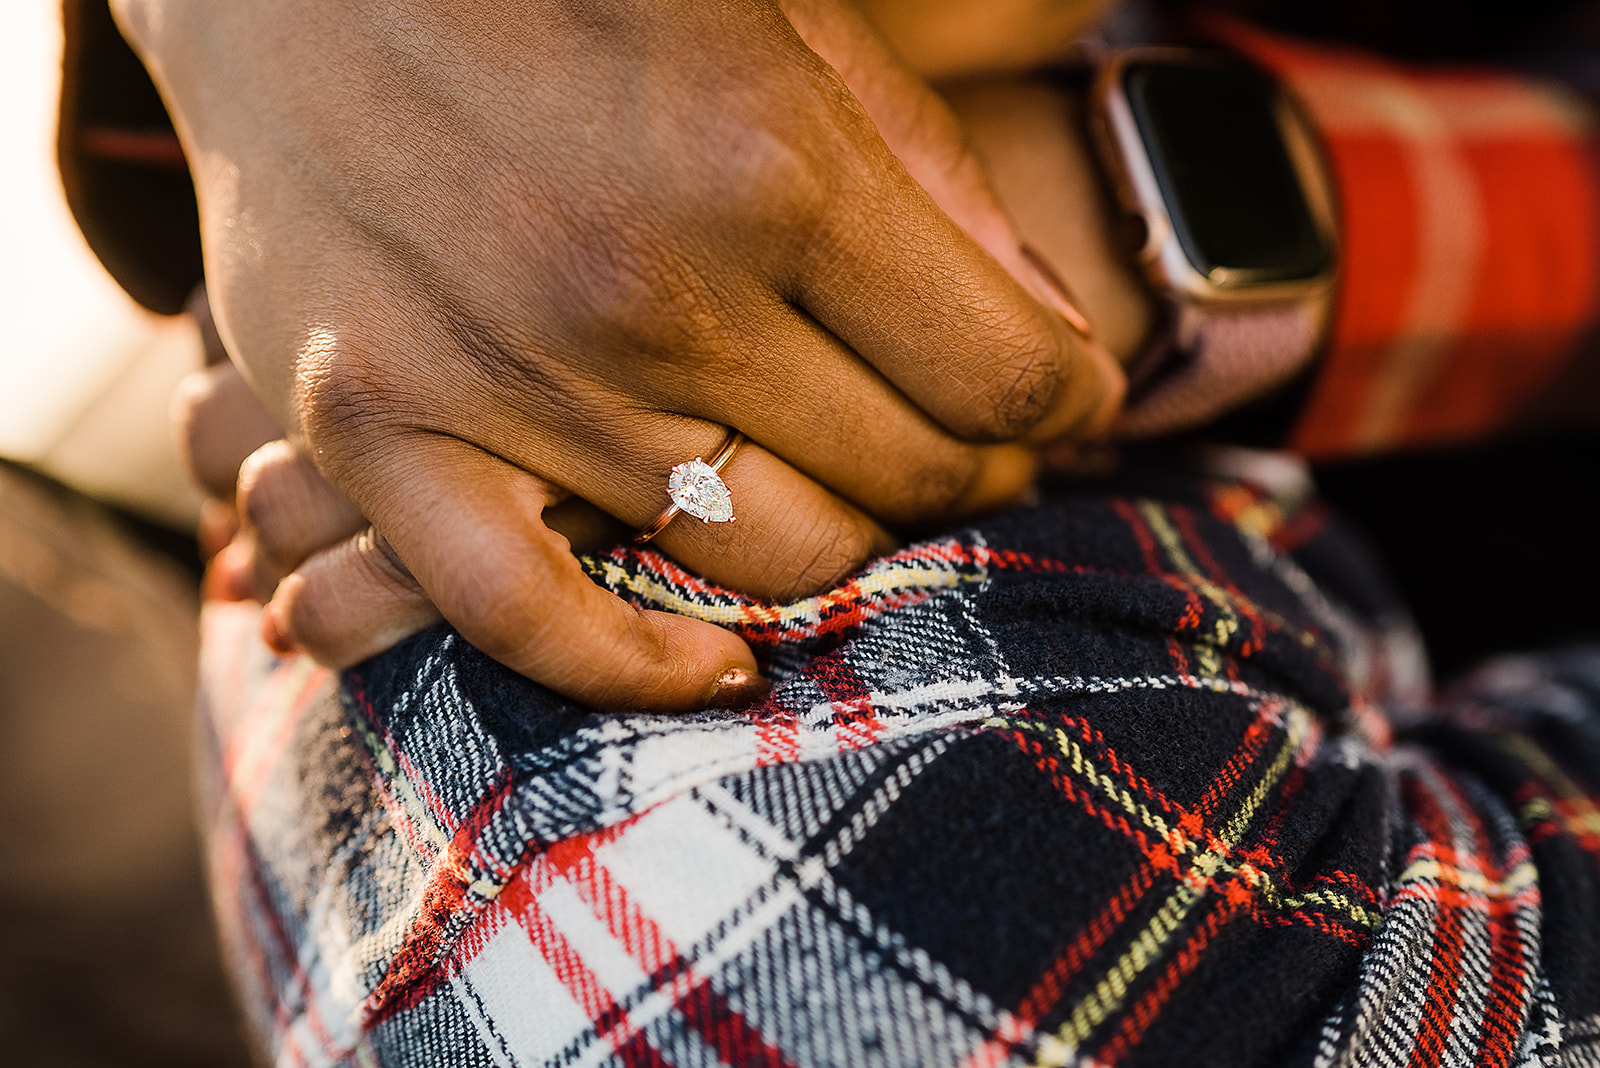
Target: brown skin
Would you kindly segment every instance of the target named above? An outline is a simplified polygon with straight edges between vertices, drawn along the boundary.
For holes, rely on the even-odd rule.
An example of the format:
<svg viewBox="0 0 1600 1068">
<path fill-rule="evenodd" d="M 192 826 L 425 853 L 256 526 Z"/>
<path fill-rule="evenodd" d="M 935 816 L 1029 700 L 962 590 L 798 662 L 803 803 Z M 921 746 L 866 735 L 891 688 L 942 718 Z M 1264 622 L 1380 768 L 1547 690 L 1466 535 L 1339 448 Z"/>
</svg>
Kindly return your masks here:
<svg viewBox="0 0 1600 1068">
<path fill-rule="evenodd" d="M 857 0 L 862 13 L 911 68 L 930 81 L 1032 70 L 1060 56 L 1113 5 L 1113 0 Z"/>
<path fill-rule="evenodd" d="M 663 504 L 665 472 L 676 462 L 712 451 L 729 425 L 752 439 L 725 470 L 740 518 L 727 526 L 674 522 L 658 543 L 691 569 L 758 595 L 786 597 L 824 586 L 891 543 L 881 524 L 925 522 L 997 505 L 1027 485 L 1034 461 L 1019 444 L 1097 432 L 1115 412 L 1122 380 L 1109 356 L 1067 327 L 1025 265 L 950 116 L 849 8 L 831 0 L 713 3 L 642 1 L 426 4 L 399 0 L 117 0 L 113 9 L 162 85 L 195 168 L 212 301 L 222 339 L 305 458 L 380 531 L 326 555 L 351 584 L 318 598 L 314 566 L 280 586 L 272 617 L 286 640 L 327 650 L 332 620 L 429 600 L 475 644 L 525 674 L 589 704 L 662 709 L 699 707 L 729 672 L 755 669 L 743 642 L 708 623 L 630 608 L 583 577 L 559 528 L 590 523 L 586 508 L 558 521 L 553 511 L 577 496 L 632 527 L 646 524 Z M 276 551 L 275 569 L 292 565 L 303 544 Z"/>
<path fill-rule="evenodd" d="M 337 667 L 357 662 L 438 619 L 437 610 L 362 519 L 298 449 L 281 440 L 245 456 L 260 442 L 257 421 L 239 409 L 251 399 L 236 369 L 226 364 L 196 376 L 182 393 L 196 402 L 177 407 L 196 477 L 219 499 L 213 509 L 231 517 L 236 482 L 244 528 L 212 565 L 210 588 L 218 596 L 270 600 L 278 637 Z M 990 80 L 947 87 L 947 96 L 1022 235 L 1053 263 L 1072 265 L 1066 277 L 1111 352 L 1123 361 L 1139 350 L 1155 316 L 1149 292 L 1116 242 L 1111 203 L 1083 135 L 1080 99 L 1052 88 L 1018 79 Z M 574 500 L 550 519 L 578 546 L 611 544 L 626 532 Z"/>
</svg>

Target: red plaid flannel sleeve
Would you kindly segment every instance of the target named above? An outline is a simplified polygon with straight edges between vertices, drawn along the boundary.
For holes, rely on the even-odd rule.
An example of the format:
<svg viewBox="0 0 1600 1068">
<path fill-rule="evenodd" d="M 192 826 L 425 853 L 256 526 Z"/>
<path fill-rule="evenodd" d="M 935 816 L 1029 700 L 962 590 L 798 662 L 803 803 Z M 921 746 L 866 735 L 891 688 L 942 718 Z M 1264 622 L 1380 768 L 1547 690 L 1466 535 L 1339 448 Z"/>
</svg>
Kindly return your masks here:
<svg viewBox="0 0 1600 1068">
<path fill-rule="evenodd" d="M 1275 72 L 1295 94 L 1320 134 L 1338 190 L 1342 237 L 1341 285 L 1325 353 L 1288 443 L 1313 457 L 1331 457 L 1481 437 L 1535 422 L 1598 414 L 1595 325 L 1600 312 L 1600 168 L 1594 112 L 1583 98 L 1559 84 L 1483 68 L 1404 66 L 1354 49 L 1297 41 L 1217 18 L 1205 30 Z"/>
</svg>

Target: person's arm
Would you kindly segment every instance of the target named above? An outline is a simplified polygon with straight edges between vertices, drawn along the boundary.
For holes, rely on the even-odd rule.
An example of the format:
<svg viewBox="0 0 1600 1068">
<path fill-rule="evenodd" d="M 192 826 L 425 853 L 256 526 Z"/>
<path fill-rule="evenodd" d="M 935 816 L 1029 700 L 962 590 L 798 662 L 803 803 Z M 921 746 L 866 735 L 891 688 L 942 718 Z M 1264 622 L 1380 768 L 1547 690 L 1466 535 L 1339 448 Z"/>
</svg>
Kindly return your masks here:
<svg viewBox="0 0 1600 1068">
<path fill-rule="evenodd" d="M 1319 460 L 1489 438 L 1500 434 L 1600 421 L 1600 132 L 1592 104 L 1559 81 L 1496 65 L 1395 61 L 1350 47 L 1280 37 L 1229 20 L 1204 23 L 1209 33 L 1282 77 L 1320 134 L 1338 193 L 1342 244 L 1340 288 L 1324 351 L 1296 394 L 1273 413 L 1291 447 Z"/>
</svg>

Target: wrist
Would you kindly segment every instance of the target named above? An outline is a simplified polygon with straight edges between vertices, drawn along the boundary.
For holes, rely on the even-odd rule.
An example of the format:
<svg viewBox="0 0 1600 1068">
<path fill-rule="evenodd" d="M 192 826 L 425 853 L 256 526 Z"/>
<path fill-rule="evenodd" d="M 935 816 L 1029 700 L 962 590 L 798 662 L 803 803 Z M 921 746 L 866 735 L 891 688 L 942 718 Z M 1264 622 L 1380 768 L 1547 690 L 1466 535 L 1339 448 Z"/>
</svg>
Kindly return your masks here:
<svg viewBox="0 0 1600 1068">
<path fill-rule="evenodd" d="M 1084 93 L 1034 81 L 1006 79 L 965 82 L 944 87 L 945 96 L 966 130 L 971 145 L 984 164 L 1002 204 L 1011 217 L 1022 240 L 1042 254 L 1070 286 L 1099 339 L 1124 366 L 1144 350 L 1161 318 L 1153 293 L 1135 263 L 1127 234 L 1119 229 L 1120 215 L 1088 141 Z"/>
</svg>

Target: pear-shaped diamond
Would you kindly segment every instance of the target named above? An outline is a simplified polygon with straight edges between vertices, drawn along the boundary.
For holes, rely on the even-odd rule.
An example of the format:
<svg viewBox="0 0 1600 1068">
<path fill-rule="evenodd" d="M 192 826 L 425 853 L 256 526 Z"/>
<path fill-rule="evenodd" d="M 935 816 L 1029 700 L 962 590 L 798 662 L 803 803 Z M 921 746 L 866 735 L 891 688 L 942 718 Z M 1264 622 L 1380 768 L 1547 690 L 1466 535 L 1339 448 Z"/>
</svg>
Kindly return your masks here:
<svg viewBox="0 0 1600 1068">
<path fill-rule="evenodd" d="M 697 456 L 694 460 L 679 464 L 672 468 L 668 481 L 668 488 L 671 499 L 682 511 L 707 522 L 729 522 L 735 518 L 728 488 L 714 469 Z"/>
</svg>

